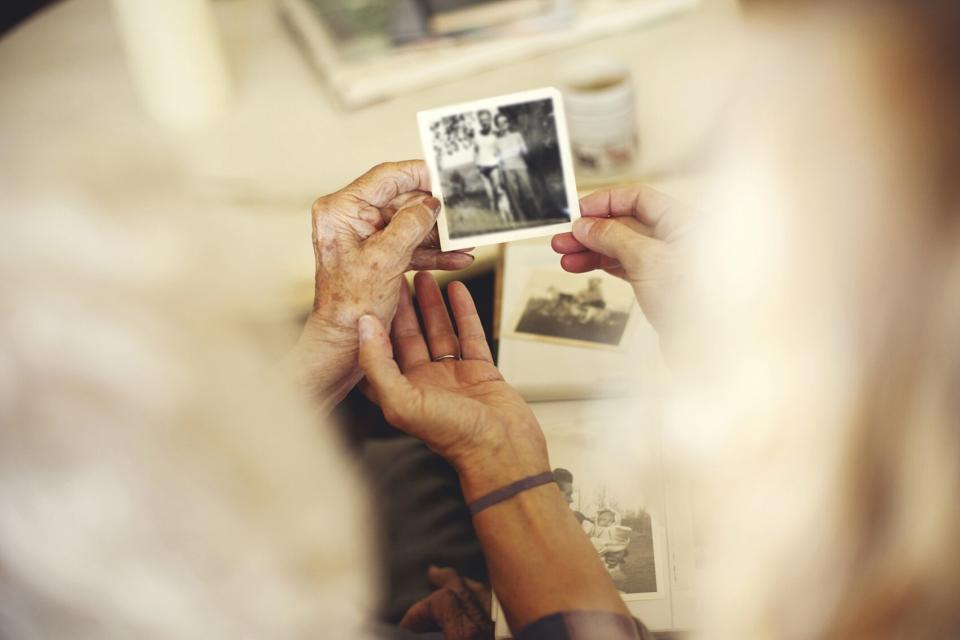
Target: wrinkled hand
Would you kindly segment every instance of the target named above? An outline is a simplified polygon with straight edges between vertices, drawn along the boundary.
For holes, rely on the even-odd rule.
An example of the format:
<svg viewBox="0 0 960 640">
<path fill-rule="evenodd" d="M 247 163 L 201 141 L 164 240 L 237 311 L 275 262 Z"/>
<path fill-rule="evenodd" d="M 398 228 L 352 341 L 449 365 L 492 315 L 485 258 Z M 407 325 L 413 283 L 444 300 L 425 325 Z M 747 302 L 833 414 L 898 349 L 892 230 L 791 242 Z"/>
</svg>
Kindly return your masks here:
<svg viewBox="0 0 960 640">
<path fill-rule="evenodd" d="M 491 618 L 491 592 L 487 586 L 479 582 L 461 576 L 452 568 L 429 567 L 427 574 L 428 580 L 437 590 L 411 606 L 400 623 L 400 627 L 416 633 L 422 633 L 441 630 L 446 640 L 489 640 L 493 635 L 493 624 Z"/>
<path fill-rule="evenodd" d="M 421 273 L 415 277 L 416 294 L 424 323 L 422 332 L 409 296 L 403 294 L 392 327 L 392 345 L 379 318 L 366 314 L 360 321 L 360 364 L 367 378 L 371 398 L 380 405 L 388 422 L 423 441 L 458 469 L 468 501 L 519 478 L 549 469 L 543 435 L 534 415 L 520 395 L 505 382 L 495 366 L 472 298 L 463 283 L 455 282 L 448 287 L 450 305 L 458 328 L 455 332 L 436 281 L 429 274 Z M 446 355 L 463 356 L 435 361 L 431 359 Z"/>
<path fill-rule="evenodd" d="M 394 315 L 404 272 L 410 269 L 460 269 L 472 263 L 473 257 L 466 252 L 440 252 L 435 221 L 440 202 L 430 196 L 428 172 L 422 160 L 378 165 L 341 190 L 318 199 L 313 205 L 312 222 L 316 270 L 314 306 L 292 358 L 298 376 L 318 398 L 328 405 L 337 402 L 361 377 L 357 362 L 357 321 L 361 315 L 369 313 L 388 323 Z"/>
<path fill-rule="evenodd" d="M 557 234 L 553 239 L 552 248 L 562 254 L 561 265 L 567 272 L 580 273 L 601 269 L 630 283 L 645 314 L 655 328 L 662 334 L 675 285 L 680 277 L 678 247 L 688 226 L 688 215 L 681 204 L 663 194 L 642 185 L 599 190 L 580 200 L 581 216 L 574 224 L 572 233 Z"/>
</svg>

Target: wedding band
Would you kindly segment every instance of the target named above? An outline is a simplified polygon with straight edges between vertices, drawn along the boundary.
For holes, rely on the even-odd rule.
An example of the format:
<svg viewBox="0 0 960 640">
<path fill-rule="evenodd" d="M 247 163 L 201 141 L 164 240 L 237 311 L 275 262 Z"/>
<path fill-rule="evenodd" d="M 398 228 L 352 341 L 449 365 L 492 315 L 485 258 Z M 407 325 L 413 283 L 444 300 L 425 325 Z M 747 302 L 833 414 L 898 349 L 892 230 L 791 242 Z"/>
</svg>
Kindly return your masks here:
<svg viewBox="0 0 960 640">
<path fill-rule="evenodd" d="M 448 355 L 443 355 L 432 358 L 432 362 L 437 362 L 448 359 L 459 359 L 458 355 L 452 354 L 446 354 Z"/>
</svg>

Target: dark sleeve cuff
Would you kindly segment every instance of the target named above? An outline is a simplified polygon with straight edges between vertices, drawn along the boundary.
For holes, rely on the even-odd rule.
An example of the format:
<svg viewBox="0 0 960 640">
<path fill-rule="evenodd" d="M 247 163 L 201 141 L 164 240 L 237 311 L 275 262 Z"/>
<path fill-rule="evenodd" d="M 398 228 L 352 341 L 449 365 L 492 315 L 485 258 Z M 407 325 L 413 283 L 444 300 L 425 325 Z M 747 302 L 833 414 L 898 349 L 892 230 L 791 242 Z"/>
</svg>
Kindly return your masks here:
<svg viewBox="0 0 960 640">
<path fill-rule="evenodd" d="M 584 611 L 569 611 L 552 614 L 531 623 L 522 629 L 516 636 L 516 640 L 653 640 L 653 636 L 639 620 L 608 612 Z"/>
</svg>

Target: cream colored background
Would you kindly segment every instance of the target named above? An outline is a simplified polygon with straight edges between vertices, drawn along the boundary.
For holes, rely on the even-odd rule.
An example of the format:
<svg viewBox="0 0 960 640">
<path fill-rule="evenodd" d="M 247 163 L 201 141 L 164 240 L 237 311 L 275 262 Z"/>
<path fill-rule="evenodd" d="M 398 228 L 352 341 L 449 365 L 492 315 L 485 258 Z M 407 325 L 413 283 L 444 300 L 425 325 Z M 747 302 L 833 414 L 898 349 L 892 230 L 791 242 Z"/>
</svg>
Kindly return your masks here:
<svg viewBox="0 0 960 640">
<path fill-rule="evenodd" d="M 128 71 L 108 0 L 65 0 L 0 39 L 0 187 L 5 215 L 25 215 L 36 207 L 86 205 L 119 217 L 134 207 L 149 207 L 159 215 L 170 207 L 192 210 L 199 216 L 212 209 L 232 211 L 236 226 L 226 234 L 252 235 L 273 260 L 263 268 L 279 270 L 289 283 L 289 296 L 299 308 L 309 299 L 313 265 L 307 217 L 314 197 L 340 187 L 376 162 L 421 156 L 415 114 L 420 109 L 557 83 L 567 62 L 585 54 L 607 53 L 628 61 L 636 80 L 643 177 L 680 198 L 697 191 L 697 179 L 676 166 L 693 156 L 719 105 L 703 96 L 724 83 L 729 47 L 716 37 L 718 27 L 736 23 L 733 0 L 704 0 L 701 10 L 629 34 L 518 63 L 504 69 L 474 75 L 352 113 L 338 107 L 287 34 L 270 0 L 222 0 L 213 4 L 233 82 L 232 102 L 220 119 L 204 131 L 186 135 L 166 131 L 142 112 Z M 485 248 L 475 270 L 493 266 L 493 248 Z"/>
</svg>

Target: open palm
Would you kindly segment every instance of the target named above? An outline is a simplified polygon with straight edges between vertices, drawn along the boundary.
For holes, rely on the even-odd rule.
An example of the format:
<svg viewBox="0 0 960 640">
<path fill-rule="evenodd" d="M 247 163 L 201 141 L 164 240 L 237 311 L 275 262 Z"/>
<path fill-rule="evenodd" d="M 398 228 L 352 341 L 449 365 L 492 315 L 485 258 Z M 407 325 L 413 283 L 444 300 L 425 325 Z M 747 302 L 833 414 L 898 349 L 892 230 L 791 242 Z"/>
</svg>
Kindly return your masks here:
<svg viewBox="0 0 960 640">
<path fill-rule="evenodd" d="M 457 325 L 456 333 L 437 284 L 430 274 L 422 273 L 415 278 L 417 297 L 424 325 L 422 331 L 409 296 L 402 293 L 389 341 L 382 326 L 376 325 L 369 329 L 380 334 L 361 341 L 361 362 L 371 389 L 371 396 L 381 407 L 388 422 L 422 440 L 441 455 L 454 460 L 468 451 L 495 445 L 503 427 L 529 432 L 531 438 L 540 439 L 540 431 L 532 412 L 517 392 L 505 382 L 496 368 L 471 296 L 462 282 L 452 283 L 448 289 L 451 309 Z"/>
</svg>

